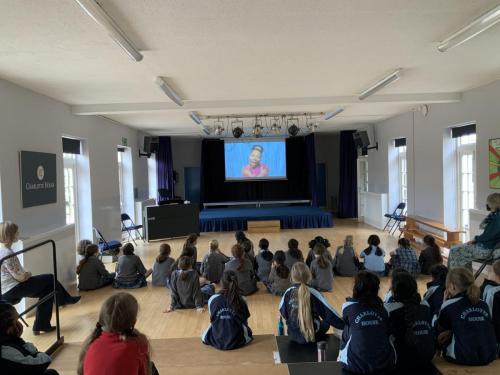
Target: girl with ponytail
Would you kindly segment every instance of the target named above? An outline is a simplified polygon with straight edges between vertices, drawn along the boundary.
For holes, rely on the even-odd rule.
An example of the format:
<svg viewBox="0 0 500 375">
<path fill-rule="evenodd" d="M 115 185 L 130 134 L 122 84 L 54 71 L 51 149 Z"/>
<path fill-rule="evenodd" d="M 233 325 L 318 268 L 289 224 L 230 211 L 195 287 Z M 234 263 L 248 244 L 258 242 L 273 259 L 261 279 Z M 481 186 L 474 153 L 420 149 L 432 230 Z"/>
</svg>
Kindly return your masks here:
<svg viewBox="0 0 500 375">
<path fill-rule="evenodd" d="M 237 275 L 239 287 L 243 296 L 247 296 L 254 293 L 258 290 L 257 285 L 254 269 L 253 263 L 245 256 L 245 252 L 242 246 L 238 244 L 234 244 L 231 250 L 233 257 L 230 261 L 225 264 L 225 271 L 234 271 Z"/>
<path fill-rule="evenodd" d="M 422 301 L 417 289 L 417 284 L 415 279 L 412 275 L 405 271 L 401 271 L 393 274 L 391 289 L 392 295 L 392 302 L 384 304 L 389 314 L 389 329 L 397 355 L 397 363 L 398 367 L 426 366 L 431 362 L 435 354 L 434 335 L 432 325 L 432 316 L 430 308 L 426 301 Z"/>
<path fill-rule="evenodd" d="M 221 291 L 210 298 L 208 306 L 210 317 L 210 324 L 206 331 L 202 334 L 202 343 L 210 345 L 220 350 L 230 350 L 239 348 L 248 344 L 252 339 L 252 332 L 248 324 L 248 320 L 250 313 L 246 301 L 241 295 L 239 287 L 237 274 L 233 271 L 225 271 L 221 279 L 222 287 Z"/>
<path fill-rule="evenodd" d="M 361 271 L 355 277 L 352 298 L 348 298 L 341 308 L 345 327 L 342 334 L 341 345 L 338 360 L 342 365 L 344 369 L 357 373 L 390 373 L 395 364 L 395 352 L 389 337 L 389 326 L 388 315 L 379 296 L 380 282 L 378 276 L 371 272 Z"/>
<path fill-rule="evenodd" d="M 215 292 L 215 288 L 213 284 L 205 282 L 201 286 L 199 276 L 196 270 L 193 269 L 192 257 L 186 256 L 181 256 L 178 263 L 179 269 L 172 273 L 170 278 L 171 300 L 170 308 L 169 308 L 163 312 L 168 313 L 177 309 L 190 309 L 195 308 L 200 312 L 204 312 L 204 306 Z"/>
<path fill-rule="evenodd" d="M 132 375 L 155 374 L 154 366 L 150 360 L 150 350 L 148 340 L 145 335 L 135 329 L 139 307 L 136 299 L 130 294 L 121 292 L 109 297 L 104 303 L 101 308 L 98 321 L 94 330 L 84 343 L 80 354 L 77 374 L 82 375 L 90 375 L 106 373 L 108 375 L 128 374 Z"/>
<path fill-rule="evenodd" d="M 274 295 L 282 296 L 285 292 L 290 286 L 290 271 L 285 264 L 286 258 L 285 252 L 281 250 L 277 250 L 274 255 L 272 268 L 270 272 L 269 278 L 267 283 L 265 284 L 269 292 Z"/>
<path fill-rule="evenodd" d="M 293 265 L 291 272 L 291 280 L 293 285 L 285 292 L 280 303 L 279 308 L 281 315 L 285 320 L 288 328 L 288 335 L 292 341 L 302 344 L 312 343 L 317 341 L 324 337 L 330 326 L 332 326 L 338 329 L 343 329 L 344 323 L 341 318 L 337 313 L 328 303 L 321 293 L 309 286 L 312 278 L 309 268 L 303 262 L 298 262 Z"/>
<path fill-rule="evenodd" d="M 319 291 L 324 292 L 331 292 L 333 284 L 333 265 L 331 259 L 328 255 L 326 247 L 322 243 L 318 243 L 314 246 L 313 250 L 315 258 L 310 264 L 310 268 L 312 276 L 312 281 L 311 286 Z"/>
<path fill-rule="evenodd" d="M 76 270 L 79 280 L 78 286 L 79 290 L 85 291 L 98 289 L 113 283 L 116 274 L 108 272 L 103 263 L 97 256 L 99 251 L 97 245 L 94 244 L 90 244 L 86 246 L 84 253 L 84 258 L 80 260 Z"/>
<path fill-rule="evenodd" d="M 458 364 L 484 366 L 496 359 L 498 351 L 491 314 L 486 302 L 480 300 L 480 290 L 474 283 L 474 278 L 470 270 L 458 267 L 450 270 L 447 275 L 446 282 L 445 299 L 438 317 L 438 342 L 443 352 L 445 359 Z"/>
</svg>

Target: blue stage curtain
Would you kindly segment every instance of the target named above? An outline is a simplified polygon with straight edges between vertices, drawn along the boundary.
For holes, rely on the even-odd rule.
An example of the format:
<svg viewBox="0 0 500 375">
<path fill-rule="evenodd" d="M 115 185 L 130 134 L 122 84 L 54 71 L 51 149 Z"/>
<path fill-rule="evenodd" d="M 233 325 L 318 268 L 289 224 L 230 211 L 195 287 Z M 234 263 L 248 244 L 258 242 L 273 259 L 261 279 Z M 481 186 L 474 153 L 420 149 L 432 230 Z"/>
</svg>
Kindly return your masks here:
<svg viewBox="0 0 500 375">
<path fill-rule="evenodd" d="M 315 137 L 313 133 L 309 135 L 305 136 L 305 151 L 306 163 L 308 174 L 308 183 L 312 202 L 312 206 L 317 207 L 318 205 L 318 194 L 317 183 L 316 168 L 315 145 Z"/>
<path fill-rule="evenodd" d="M 173 164 L 171 140 L 171 137 L 164 136 L 160 136 L 158 150 L 156 154 L 157 168 L 157 176 L 158 190 L 163 189 L 164 193 L 163 195 L 158 192 L 158 202 L 165 200 L 174 199 L 174 185 Z"/>
<path fill-rule="evenodd" d="M 340 162 L 339 185 L 338 217 L 343 218 L 353 218 L 357 217 L 357 150 L 354 143 L 353 136 L 354 130 L 340 131 Z"/>
</svg>

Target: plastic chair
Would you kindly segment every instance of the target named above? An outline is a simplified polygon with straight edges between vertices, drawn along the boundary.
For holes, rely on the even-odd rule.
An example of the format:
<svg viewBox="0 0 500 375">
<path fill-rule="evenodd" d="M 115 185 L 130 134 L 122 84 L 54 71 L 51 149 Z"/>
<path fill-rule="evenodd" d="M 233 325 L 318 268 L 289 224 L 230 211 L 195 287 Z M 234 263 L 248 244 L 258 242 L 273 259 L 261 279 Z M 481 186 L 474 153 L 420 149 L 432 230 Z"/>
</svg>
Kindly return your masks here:
<svg viewBox="0 0 500 375">
<path fill-rule="evenodd" d="M 396 218 L 396 217 L 400 216 L 399 217 L 403 216 L 403 213 L 406 207 L 406 203 L 402 202 L 397 205 L 397 206 L 393 212 L 394 213 L 386 213 L 384 216 L 389 219 L 383 229 L 384 232 L 389 226 L 392 220 L 394 222 L 392 226 L 389 230 L 389 232 L 391 232 L 396 224 L 397 223 Z M 399 209 L 399 214 L 398 212 Z"/>
<path fill-rule="evenodd" d="M 95 227 L 93 227 L 93 231 L 95 232 L 97 240 L 97 245 L 99 249 L 100 254 L 102 258 L 102 256 L 104 252 L 113 253 L 113 252 L 118 253 L 120 248 L 121 248 L 122 244 L 120 241 L 114 240 L 107 241 L 99 230 Z"/>
<path fill-rule="evenodd" d="M 122 212 L 121 217 L 122 229 L 122 233 L 127 231 L 128 235 L 128 241 L 129 243 L 131 238 L 135 246 L 136 245 L 137 245 L 133 236 L 132 235 L 132 231 L 135 231 L 143 241 L 145 243 L 145 239 L 140 231 L 143 227 L 143 225 L 136 225 L 132 220 L 128 214 Z M 130 223 L 128 226 L 126 222 Z"/>
</svg>

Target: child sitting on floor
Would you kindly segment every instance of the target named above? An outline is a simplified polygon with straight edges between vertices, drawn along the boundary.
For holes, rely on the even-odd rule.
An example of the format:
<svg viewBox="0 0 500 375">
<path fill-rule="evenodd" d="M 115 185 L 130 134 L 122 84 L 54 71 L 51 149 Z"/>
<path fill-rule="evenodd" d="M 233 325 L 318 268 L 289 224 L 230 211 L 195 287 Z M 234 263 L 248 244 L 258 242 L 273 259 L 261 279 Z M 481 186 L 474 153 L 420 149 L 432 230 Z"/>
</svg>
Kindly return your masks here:
<svg viewBox="0 0 500 375">
<path fill-rule="evenodd" d="M 0 302 L 0 353 L 1 373 L 8 375 L 12 374 L 33 375 L 55 375 L 59 374 L 55 370 L 47 369 L 51 362 L 51 357 L 43 352 L 39 352 L 33 344 L 26 342 L 22 339 L 23 326 L 19 320 L 19 316 L 15 308 L 8 303 Z"/>
<path fill-rule="evenodd" d="M 344 329 L 344 323 L 342 319 L 332 307 L 328 303 L 319 291 L 309 287 L 312 277 L 309 269 L 305 263 L 298 262 L 292 267 L 291 274 L 291 280 L 293 285 L 284 293 L 279 306 L 281 316 L 285 319 L 290 340 L 300 344 L 314 343 L 323 339 L 331 326 L 340 329 Z"/>
<path fill-rule="evenodd" d="M 500 260 L 498 260 L 493 263 L 492 268 L 489 275 L 489 279 L 485 279 L 481 287 L 481 296 L 482 300 L 488 304 L 493 321 L 495 332 L 500 354 Z"/>
<path fill-rule="evenodd" d="M 389 331 L 396 351 L 397 365 L 400 368 L 410 368 L 430 365 L 435 353 L 434 336 L 434 331 L 432 327 L 432 318 L 430 308 L 426 301 L 422 301 L 418 292 L 416 280 L 412 275 L 405 271 L 400 271 L 393 274 L 391 286 L 392 296 L 393 302 L 386 303 L 385 307 L 389 314 Z"/>
<path fill-rule="evenodd" d="M 175 261 L 172 257 L 170 257 L 171 252 L 171 248 L 169 244 L 165 243 L 160 245 L 159 254 L 156 258 L 153 266 L 152 279 L 152 284 L 155 286 L 169 287 L 169 283 L 170 277 L 172 270 L 172 266 Z"/>
<path fill-rule="evenodd" d="M 361 271 L 355 277 L 352 298 L 348 298 L 342 307 L 342 313 L 345 326 L 343 331 L 338 359 L 344 369 L 357 373 L 389 373 L 394 366 L 396 359 L 395 352 L 389 337 L 389 323 L 388 314 L 379 295 L 380 280 L 373 272 Z"/>
<path fill-rule="evenodd" d="M 230 350 L 239 348 L 251 342 L 252 338 L 252 332 L 248 324 L 248 320 L 250 313 L 246 302 L 240 293 L 237 276 L 234 271 L 224 271 L 222 278 L 222 288 L 220 292 L 212 296 L 208 303 L 208 307 L 210 318 L 210 325 L 204 333 L 202 337 L 202 342 L 221 350 Z"/>
<path fill-rule="evenodd" d="M 209 254 L 205 255 L 201 264 L 201 275 L 206 279 L 212 283 L 218 284 L 220 282 L 222 275 L 224 271 L 225 263 L 229 262 L 229 257 L 222 253 L 219 248 L 219 244 L 217 240 L 211 240 L 209 247 L 210 247 Z"/>
<path fill-rule="evenodd" d="M 273 261 L 273 265 L 271 269 L 268 282 L 266 285 L 270 294 L 282 296 L 285 291 L 290 287 L 290 271 L 285 264 L 286 257 L 284 251 L 278 250 L 274 255 Z"/>
<path fill-rule="evenodd" d="M 426 300 L 430 307 L 431 313 L 433 318 L 432 323 L 434 327 L 440 310 L 443 303 L 446 286 L 446 279 L 448 271 L 447 267 L 441 264 L 439 264 L 432 267 L 430 271 L 432 276 L 432 280 L 427 283 L 427 290 L 423 297 L 425 301 Z"/>
<path fill-rule="evenodd" d="M 485 366 L 497 358 L 498 350 L 494 329 L 488 305 L 480 299 L 480 289 L 474 285 L 474 278 L 471 271 L 465 268 L 455 268 L 449 270 L 446 281 L 445 300 L 441 308 L 437 322 L 438 332 L 438 342 L 443 351 L 444 358 L 451 362 L 464 365 Z"/>
<path fill-rule="evenodd" d="M 310 268 L 313 278 L 311 286 L 320 291 L 325 291 L 329 292 L 332 291 L 333 283 L 333 273 L 332 264 L 329 257 L 327 255 L 327 251 L 324 245 L 317 243 L 314 248 L 315 259 L 311 263 Z"/>
<path fill-rule="evenodd" d="M 199 276 L 192 266 L 192 259 L 186 256 L 182 256 L 179 262 L 179 269 L 172 273 L 170 281 L 171 297 L 171 303 L 170 308 L 165 311 L 167 313 L 177 309 L 187 309 L 196 308 L 199 312 L 204 311 L 204 306 L 208 301 L 211 296 L 215 293 L 215 286 L 207 283 L 201 286 Z"/>
<path fill-rule="evenodd" d="M 268 282 L 271 270 L 273 260 L 273 256 L 272 252 L 268 250 L 269 248 L 269 241 L 263 237 L 259 242 L 259 251 L 256 257 L 255 262 L 256 274 L 260 281 L 265 284 Z"/>
<path fill-rule="evenodd" d="M 115 288 L 119 288 L 132 289 L 146 287 L 147 283 L 146 279 L 152 274 L 152 270 L 145 268 L 140 258 L 134 254 L 134 247 L 131 243 L 127 243 L 122 247 L 123 255 L 120 256 L 116 265 L 116 276 L 112 286 Z"/>
<path fill-rule="evenodd" d="M 78 286 L 79 290 L 86 291 L 98 289 L 113 283 L 116 274 L 108 272 L 103 263 L 97 256 L 99 251 L 98 246 L 93 244 L 91 244 L 86 247 L 84 254 L 84 258 L 80 260 L 76 270 L 78 277 Z"/>
<path fill-rule="evenodd" d="M 147 337 L 135 328 L 139 307 L 137 300 L 130 294 L 121 292 L 113 295 L 104 302 L 100 310 L 98 321 L 94 330 L 84 342 L 79 358 L 77 375 L 98 375 L 102 374 L 111 375 L 133 374 L 142 375 L 157 375 L 158 373 L 154 365 L 150 360 L 150 347 Z"/>
</svg>

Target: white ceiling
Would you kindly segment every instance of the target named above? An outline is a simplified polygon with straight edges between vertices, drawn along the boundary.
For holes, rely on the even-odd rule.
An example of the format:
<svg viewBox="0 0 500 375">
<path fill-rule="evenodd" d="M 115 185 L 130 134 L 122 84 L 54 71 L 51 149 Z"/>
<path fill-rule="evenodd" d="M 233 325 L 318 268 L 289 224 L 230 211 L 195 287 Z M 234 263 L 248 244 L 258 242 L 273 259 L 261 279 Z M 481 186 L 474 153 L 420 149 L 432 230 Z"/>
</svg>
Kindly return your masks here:
<svg viewBox="0 0 500 375">
<path fill-rule="evenodd" d="M 103 7 L 143 52 L 145 58 L 139 63 L 131 61 L 73 0 L 0 0 L 0 77 L 72 105 L 75 113 L 102 115 L 131 126 L 158 134 L 200 134 L 200 128 L 186 114 L 196 109 L 201 115 L 309 111 L 331 111 L 343 105 L 347 110 L 332 120 L 320 122 L 320 131 L 334 131 L 350 125 L 378 122 L 425 103 L 454 101 L 459 93 L 500 78 L 500 24 L 476 38 L 446 53 L 437 52 L 436 43 L 497 4 L 498 0 L 258 0 L 99 0 Z M 399 66 L 405 70 L 402 78 L 365 103 L 356 99 L 357 94 Z M 187 104 L 181 108 L 177 107 L 153 83 L 156 76 L 166 76 Z"/>
</svg>

